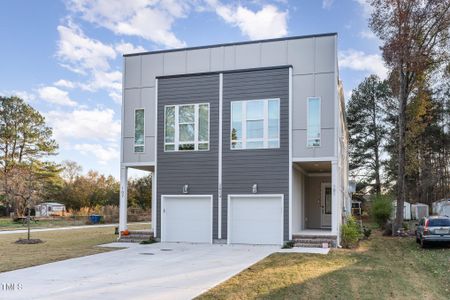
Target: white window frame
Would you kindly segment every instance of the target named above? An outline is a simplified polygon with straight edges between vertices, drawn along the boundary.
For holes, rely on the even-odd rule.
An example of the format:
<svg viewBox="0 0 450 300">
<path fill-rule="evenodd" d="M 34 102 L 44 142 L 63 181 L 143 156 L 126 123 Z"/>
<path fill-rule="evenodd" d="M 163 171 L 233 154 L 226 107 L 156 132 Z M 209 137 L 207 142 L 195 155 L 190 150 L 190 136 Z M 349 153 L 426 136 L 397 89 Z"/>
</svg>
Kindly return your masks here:
<svg viewBox="0 0 450 300">
<path fill-rule="evenodd" d="M 145 153 L 145 118 L 145 109 L 143 108 L 135 108 L 134 110 L 134 114 L 133 119 L 134 117 L 134 124 L 133 122 L 134 127 L 133 130 L 134 134 L 133 139 L 133 149 L 134 153 Z M 143 144 L 136 144 L 136 111 L 141 110 L 142 110 L 144 118 L 143 135 Z M 136 147 L 143 147 L 143 151 L 141 152 L 136 151 Z"/>
<path fill-rule="evenodd" d="M 181 152 L 204 151 L 210 151 L 210 103 L 206 102 L 206 103 L 179 104 L 169 105 L 164 105 L 164 120 L 163 124 L 164 128 L 164 152 Z M 202 105 L 207 105 L 208 109 L 208 141 L 199 141 L 199 107 Z M 166 143 L 166 111 L 168 107 L 174 107 L 175 118 L 175 122 L 174 143 Z M 179 141 L 179 124 L 194 124 L 194 141 L 184 142 Z M 186 106 L 194 106 L 194 122 L 179 122 L 179 108 Z M 179 145 L 183 145 L 185 144 L 194 144 L 194 150 L 179 150 Z M 198 149 L 199 144 L 206 144 L 208 145 L 207 149 Z M 165 145 L 174 145 L 174 150 L 167 150 Z"/>
<path fill-rule="evenodd" d="M 276 149 L 280 148 L 280 121 L 281 117 L 280 98 L 269 98 L 265 99 L 258 99 L 246 100 L 230 101 L 230 150 L 249 150 L 272 149 Z M 233 117 L 233 108 L 232 110 L 233 103 L 237 103 L 241 101 L 242 109 L 241 113 L 242 139 L 240 140 L 232 140 L 232 133 L 233 125 L 232 127 Z M 278 101 L 278 138 L 269 138 L 269 101 Z M 247 139 L 247 121 L 259 121 L 263 120 L 263 139 Z M 255 119 L 247 118 L 247 103 L 257 101 L 263 101 L 263 119 Z M 263 148 L 247 148 L 247 142 L 263 142 Z M 242 146 L 241 148 L 233 148 L 233 142 L 237 143 L 241 142 Z M 269 147 L 269 142 L 274 142 L 274 140 L 278 142 L 276 147 Z"/>
<path fill-rule="evenodd" d="M 307 98 L 307 121 L 306 128 L 307 126 L 306 139 L 306 146 L 309 148 L 316 148 L 321 147 L 321 127 L 322 129 L 321 122 L 321 114 L 322 110 L 321 101 L 321 97 L 315 96 L 311 96 Z M 310 144 L 310 140 L 311 141 L 313 142 L 317 138 L 310 139 L 309 136 L 309 130 L 310 132 L 309 123 L 310 114 L 309 112 L 310 100 L 313 99 L 317 99 L 319 103 L 319 113 L 318 117 L 319 129 L 319 135 L 318 139 L 319 141 L 319 145 L 314 145 Z"/>
</svg>

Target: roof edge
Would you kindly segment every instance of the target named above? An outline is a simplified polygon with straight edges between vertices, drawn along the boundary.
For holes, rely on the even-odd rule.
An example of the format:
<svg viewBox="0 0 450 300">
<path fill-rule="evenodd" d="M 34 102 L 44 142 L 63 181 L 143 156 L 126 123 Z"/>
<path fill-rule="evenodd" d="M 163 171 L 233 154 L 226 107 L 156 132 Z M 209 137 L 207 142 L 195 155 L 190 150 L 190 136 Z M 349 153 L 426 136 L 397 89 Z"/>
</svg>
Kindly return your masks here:
<svg viewBox="0 0 450 300">
<path fill-rule="evenodd" d="M 332 36 L 336 36 L 339 34 L 336 32 L 330 32 L 332 33 L 327 33 L 307 35 L 292 36 L 279 38 L 265 39 L 248 41 L 227 43 L 198 46 L 182 48 L 171 49 L 150 51 L 134 53 L 127 54 L 123 54 L 123 57 L 127 57 L 144 55 L 173 52 L 194 50 L 210 48 L 213 48 L 229 46 L 241 45 L 261 43 L 268 42 L 272 42 L 289 40 L 309 38 L 318 37 Z"/>
</svg>

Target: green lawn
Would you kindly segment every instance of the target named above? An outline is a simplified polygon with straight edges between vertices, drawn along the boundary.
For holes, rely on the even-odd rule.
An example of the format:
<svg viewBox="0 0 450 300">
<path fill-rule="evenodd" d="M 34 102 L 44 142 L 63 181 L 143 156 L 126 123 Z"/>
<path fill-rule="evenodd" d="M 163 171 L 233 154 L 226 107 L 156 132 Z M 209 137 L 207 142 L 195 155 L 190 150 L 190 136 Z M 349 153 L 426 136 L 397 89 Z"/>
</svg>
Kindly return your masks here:
<svg viewBox="0 0 450 300">
<path fill-rule="evenodd" d="M 450 291 L 450 247 L 436 247 L 429 249 L 420 249 L 413 238 L 400 238 L 382 237 L 378 232 L 370 240 L 363 242 L 358 250 L 332 250 L 329 255 L 295 254 L 274 254 L 270 256 L 222 284 L 202 295 L 197 299 L 449 299 Z"/>
<path fill-rule="evenodd" d="M 26 238 L 26 233 L 16 234 L 4 234 L 0 235 L 0 272 L 8 271 L 52 262 L 114 250 L 114 248 L 109 248 L 97 247 L 97 245 L 108 243 L 116 241 L 118 236 L 114 234 L 114 227 L 103 227 L 99 228 L 89 228 L 66 230 L 60 230 L 41 232 L 32 232 L 31 238 L 38 238 L 44 241 L 44 243 L 31 245 L 15 244 L 14 242 L 20 238 Z M 147 224 L 129 224 L 130 230 L 146 229 L 150 226 Z"/>
</svg>

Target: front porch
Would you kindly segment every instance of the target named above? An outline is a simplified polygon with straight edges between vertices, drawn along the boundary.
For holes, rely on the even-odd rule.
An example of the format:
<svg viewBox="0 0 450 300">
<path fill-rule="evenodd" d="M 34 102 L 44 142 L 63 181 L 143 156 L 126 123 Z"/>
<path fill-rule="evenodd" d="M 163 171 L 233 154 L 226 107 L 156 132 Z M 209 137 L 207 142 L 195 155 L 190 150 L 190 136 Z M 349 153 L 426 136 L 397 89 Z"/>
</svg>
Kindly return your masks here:
<svg viewBox="0 0 450 300">
<path fill-rule="evenodd" d="M 304 161 L 304 162 L 293 162 L 292 191 L 292 238 L 297 245 L 304 246 L 313 246 L 322 247 L 325 242 L 331 247 L 338 245 L 340 224 L 338 220 L 339 200 L 339 195 L 336 191 L 337 177 L 337 165 L 332 161 Z"/>
<path fill-rule="evenodd" d="M 128 181 L 130 176 L 136 175 L 142 171 L 151 173 L 151 183 L 152 187 L 156 186 L 155 169 L 153 165 L 139 163 L 127 164 L 122 162 L 120 174 L 120 192 L 119 215 L 119 237 L 118 241 L 123 242 L 140 242 L 145 240 L 149 240 L 154 237 L 154 229 L 155 227 L 152 221 L 156 218 L 154 216 L 156 213 L 156 204 L 154 192 L 154 188 L 152 188 L 151 213 L 149 211 L 148 217 L 150 224 L 149 228 L 137 230 L 129 230 L 128 225 Z"/>
</svg>

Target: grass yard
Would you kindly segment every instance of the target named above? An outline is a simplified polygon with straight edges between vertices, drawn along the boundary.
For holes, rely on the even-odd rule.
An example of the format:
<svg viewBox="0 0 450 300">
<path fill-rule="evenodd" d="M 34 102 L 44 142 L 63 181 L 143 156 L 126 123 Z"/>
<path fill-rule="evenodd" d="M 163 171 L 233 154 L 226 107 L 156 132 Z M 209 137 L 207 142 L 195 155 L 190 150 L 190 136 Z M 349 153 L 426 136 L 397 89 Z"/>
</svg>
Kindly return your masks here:
<svg viewBox="0 0 450 300">
<path fill-rule="evenodd" d="M 202 295 L 197 299 L 449 299 L 450 291 L 450 247 L 436 247 L 429 249 L 420 249 L 413 238 L 398 238 L 382 237 L 379 233 L 375 233 L 369 241 L 364 241 L 358 250 L 332 250 L 329 255 L 297 254 L 274 254 L 249 268 L 224 283 Z"/>
<path fill-rule="evenodd" d="M 116 241 L 118 235 L 114 235 L 114 227 L 105 227 L 101 228 L 93 228 L 49 231 L 45 232 L 32 232 L 31 238 L 37 238 L 42 239 L 44 243 L 32 245 L 21 245 L 13 243 L 20 238 L 26 238 L 26 233 L 20 234 L 8 234 L 0 235 L 0 272 L 8 271 L 72 258 L 115 250 L 111 248 L 96 247 L 97 245 Z M 132 224 L 128 227 L 133 230 L 140 229 L 146 229 L 150 226 L 147 224 Z"/>
</svg>

